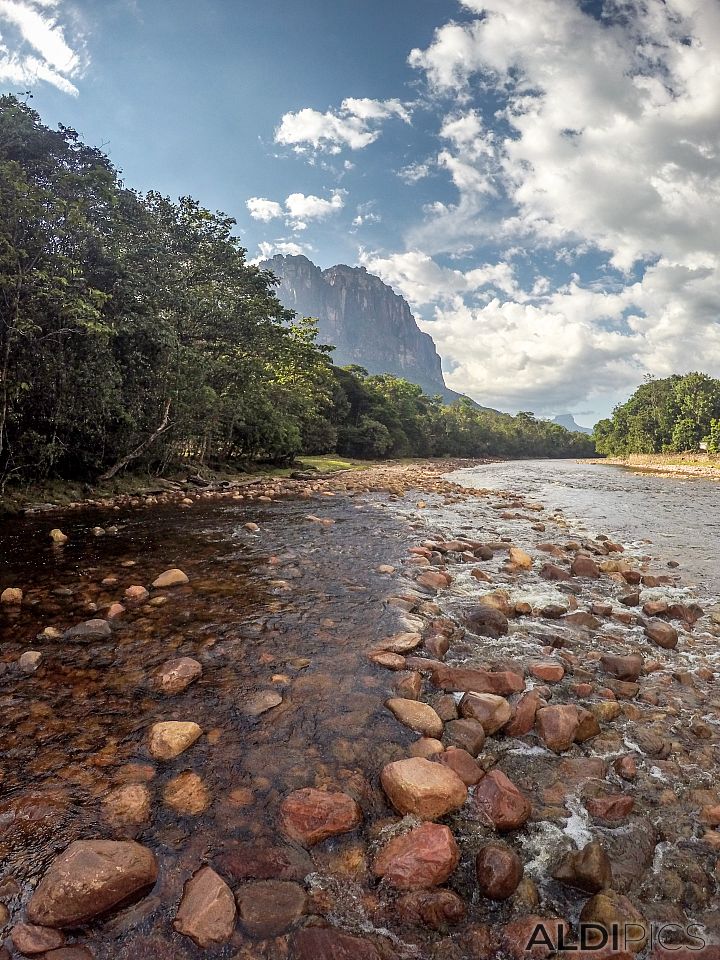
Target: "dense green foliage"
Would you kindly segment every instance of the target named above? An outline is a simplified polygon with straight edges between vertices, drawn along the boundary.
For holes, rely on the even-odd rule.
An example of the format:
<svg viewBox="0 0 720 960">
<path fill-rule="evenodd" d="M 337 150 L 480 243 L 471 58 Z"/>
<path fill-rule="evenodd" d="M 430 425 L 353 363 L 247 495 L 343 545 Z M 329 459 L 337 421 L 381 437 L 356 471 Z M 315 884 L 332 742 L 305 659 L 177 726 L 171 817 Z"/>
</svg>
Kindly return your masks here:
<svg viewBox="0 0 720 960">
<path fill-rule="evenodd" d="M 141 194 L 126 187 L 104 153 L 83 144 L 73 129 L 49 130 L 32 109 L 12 96 L 0 97 L 0 484 L 55 476 L 94 479 L 130 464 L 158 471 L 177 464 L 218 466 L 260 460 L 287 462 L 300 452 L 338 451 L 358 456 L 522 454 L 569 455 L 591 453 L 587 440 L 525 414 L 513 417 L 479 411 L 470 402 L 448 407 L 405 381 L 334 368 L 328 348 L 317 344 L 315 326 L 285 310 L 274 295 L 275 277 L 245 262 L 245 251 L 233 234 L 234 221 L 184 197 L 176 203 L 156 193 Z"/>
<path fill-rule="evenodd" d="M 720 381 L 701 373 L 691 373 L 685 376 L 676 375 L 659 380 L 648 378 L 627 402 L 615 408 L 612 418 L 600 421 L 596 426 L 594 435 L 598 452 L 613 455 L 679 452 L 697 450 L 701 443 L 706 442 L 710 451 L 720 451 Z"/>
</svg>

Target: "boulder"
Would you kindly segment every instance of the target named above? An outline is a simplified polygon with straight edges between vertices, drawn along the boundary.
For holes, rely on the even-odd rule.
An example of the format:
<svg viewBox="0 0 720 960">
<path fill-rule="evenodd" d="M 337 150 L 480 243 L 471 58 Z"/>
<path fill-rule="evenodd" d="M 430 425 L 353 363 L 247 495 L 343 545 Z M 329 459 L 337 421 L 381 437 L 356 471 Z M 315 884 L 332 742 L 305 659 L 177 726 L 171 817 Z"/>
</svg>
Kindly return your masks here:
<svg viewBox="0 0 720 960">
<path fill-rule="evenodd" d="M 408 751 L 411 757 L 430 757 L 443 752 L 444 748 L 442 742 L 434 738 L 422 737 L 420 739 L 411 744 Z"/>
<path fill-rule="evenodd" d="M 33 650 L 23 652 L 18 660 L 18 666 L 23 673 L 30 674 L 34 673 L 39 667 L 43 657 L 42 652 Z"/>
<path fill-rule="evenodd" d="M 589 556 L 585 554 L 579 553 L 574 559 L 571 566 L 571 574 L 576 577 L 595 579 L 600 578 L 600 570 L 596 562 Z"/>
<path fill-rule="evenodd" d="M 112 824 L 117 827 L 132 826 L 137 827 L 149 821 L 150 817 L 150 793 L 146 785 L 137 783 L 120 786 L 112 790 L 103 801 L 102 807 L 104 817 Z"/>
<path fill-rule="evenodd" d="M 83 840 L 74 842 L 52 862 L 32 896 L 27 908 L 27 916 L 30 923 L 57 928 L 76 927 L 140 897 L 154 885 L 158 872 L 155 856 L 149 849 L 131 841 Z"/>
<path fill-rule="evenodd" d="M 68 542 L 69 537 L 58 528 L 53 528 L 50 532 L 49 536 L 54 545 L 62 545 Z"/>
<path fill-rule="evenodd" d="M 482 694 L 469 692 L 464 695 L 459 706 L 459 712 L 463 718 L 476 720 L 482 725 L 486 735 L 490 736 L 500 730 L 508 723 L 512 716 L 512 710 L 507 700 L 500 696 L 492 694 Z"/>
<path fill-rule="evenodd" d="M 214 861 L 223 875 L 227 875 L 235 884 L 251 880 L 275 879 L 301 881 L 314 870 L 313 861 L 305 850 L 297 846 L 272 846 L 266 841 L 226 841 L 223 850 Z"/>
<path fill-rule="evenodd" d="M 304 788 L 289 794 L 282 802 L 280 809 L 281 829 L 287 837 L 308 847 L 334 836 L 349 832 L 357 828 L 362 821 L 362 812 L 357 802 L 350 795 L 340 792 L 328 792 L 310 788 Z"/>
<path fill-rule="evenodd" d="M 305 912 L 307 898 L 303 887 L 296 882 L 270 879 L 245 884 L 236 891 L 236 896 L 240 924 L 244 931 L 252 937 L 262 939 L 280 936 L 295 927 Z"/>
<path fill-rule="evenodd" d="M 394 808 L 401 814 L 414 814 L 422 819 L 434 820 L 462 807 L 467 799 L 467 787 L 454 771 L 442 765 L 423 758 L 411 758 L 404 760 L 396 761 L 386 765 L 381 774 L 381 782 L 384 790 Z"/>
<path fill-rule="evenodd" d="M 396 837 L 383 847 L 373 863 L 373 873 L 397 889 L 408 890 L 427 888 L 446 882 L 459 863 L 460 853 L 454 838 L 448 827 L 426 821 L 408 832 Z"/>
<path fill-rule="evenodd" d="M 564 704 L 542 707 L 537 711 L 535 724 L 538 735 L 548 748 L 556 753 L 560 753 L 571 748 L 579 726 L 578 709 L 575 705 Z"/>
<path fill-rule="evenodd" d="M 125 596 L 128 601 L 137 605 L 143 602 L 149 598 L 149 592 L 144 586 L 135 584 L 137 585 L 132 585 L 125 590 Z"/>
<path fill-rule="evenodd" d="M 531 731 L 535 724 L 535 718 L 538 708 L 545 703 L 537 689 L 531 689 L 522 695 L 514 706 L 512 718 L 506 725 L 503 732 L 508 737 L 522 737 Z"/>
<path fill-rule="evenodd" d="M 525 551 L 517 547 L 511 547 L 509 551 L 509 561 L 513 568 L 519 570 L 528 570 L 532 568 L 533 562 L 532 557 Z"/>
<path fill-rule="evenodd" d="M 531 675 L 537 679 L 541 680 L 546 683 L 557 683 L 562 680 L 565 674 L 565 669 L 558 661 L 543 661 L 533 664 L 530 669 Z"/>
<path fill-rule="evenodd" d="M 403 894 L 395 902 L 392 909 L 393 917 L 399 918 L 402 923 L 414 926 L 421 925 L 434 930 L 444 931 L 449 925 L 461 923 L 467 917 L 467 908 L 462 898 L 449 889 L 433 889 L 429 890 L 418 890 Z"/>
<path fill-rule="evenodd" d="M 443 731 L 443 722 L 434 709 L 429 705 L 417 700 L 401 698 L 389 698 L 384 705 L 391 711 L 398 721 L 412 730 L 430 738 L 441 738 Z"/>
<path fill-rule="evenodd" d="M 151 728 L 149 734 L 149 751 L 154 758 L 160 760 L 168 760 L 176 758 L 196 742 L 202 734 L 202 730 L 197 723 L 189 721 L 165 721 L 154 724 Z"/>
<path fill-rule="evenodd" d="M 553 582 L 565 581 L 572 579 L 570 573 L 565 569 L 551 563 L 544 563 L 539 572 L 539 576 L 543 579 Z"/>
<path fill-rule="evenodd" d="M 181 901 L 173 925 L 178 932 L 190 938 L 203 949 L 225 943 L 231 938 L 234 930 L 236 912 L 235 901 L 231 890 L 222 878 L 209 867 L 205 866 L 198 870 L 185 885 Z"/>
<path fill-rule="evenodd" d="M 480 820 L 500 831 L 514 830 L 523 825 L 529 818 L 531 811 L 531 803 L 503 772 L 494 768 L 482 779 L 475 789 L 472 801 L 472 810 Z"/>
<path fill-rule="evenodd" d="M 157 589 L 161 589 L 181 585 L 187 584 L 189 580 L 188 576 L 181 570 L 177 568 L 173 568 L 165 571 L 161 574 L 153 581 L 152 586 Z"/>
<path fill-rule="evenodd" d="M 478 852 L 476 858 L 476 873 L 479 891 L 481 895 L 493 900 L 504 900 L 510 897 L 516 890 L 522 878 L 523 872 L 523 864 L 516 852 L 504 842 L 493 842 L 484 845 Z"/>
<path fill-rule="evenodd" d="M 173 695 L 181 692 L 202 675 L 202 665 L 196 660 L 189 657 L 180 657 L 166 662 L 155 675 L 154 682 L 155 687 L 164 694 Z"/>
<path fill-rule="evenodd" d="M 589 798 L 584 802 L 588 812 L 594 817 L 608 823 L 614 823 L 626 819 L 633 810 L 635 801 L 633 797 L 625 794 L 617 794 L 613 795 Z"/>
</svg>

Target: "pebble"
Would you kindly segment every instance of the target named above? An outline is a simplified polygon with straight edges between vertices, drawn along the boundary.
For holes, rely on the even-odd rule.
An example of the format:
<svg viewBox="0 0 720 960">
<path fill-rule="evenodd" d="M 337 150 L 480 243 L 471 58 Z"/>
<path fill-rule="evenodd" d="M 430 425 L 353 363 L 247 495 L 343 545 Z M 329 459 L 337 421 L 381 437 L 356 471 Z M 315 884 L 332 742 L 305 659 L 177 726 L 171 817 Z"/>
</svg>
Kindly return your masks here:
<svg viewBox="0 0 720 960">
<path fill-rule="evenodd" d="M 151 728 L 149 735 L 149 750 L 154 759 L 165 760 L 174 759 L 195 743 L 202 734 L 202 730 L 197 723 L 188 721 L 165 721 L 154 724 Z"/>
</svg>

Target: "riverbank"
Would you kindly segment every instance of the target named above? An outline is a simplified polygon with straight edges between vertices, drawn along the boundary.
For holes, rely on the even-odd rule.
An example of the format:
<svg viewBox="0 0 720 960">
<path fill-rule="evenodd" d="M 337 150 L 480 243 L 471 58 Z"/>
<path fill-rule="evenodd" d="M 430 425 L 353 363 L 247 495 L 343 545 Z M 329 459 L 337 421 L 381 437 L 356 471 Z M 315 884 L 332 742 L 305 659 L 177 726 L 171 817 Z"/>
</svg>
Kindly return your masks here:
<svg viewBox="0 0 720 960">
<path fill-rule="evenodd" d="M 701 479 L 707 479 L 716 480 L 720 479 L 720 455 L 685 453 L 683 454 L 634 454 L 623 457 L 596 458 L 577 461 L 583 463 L 619 466 L 640 472 L 649 472 L 679 476 L 695 477 Z"/>
<path fill-rule="evenodd" d="M 79 960 L 194 960 L 216 949 L 221 956 L 348 960 L 520 960 L 539 921 L 556 940 L 559 926 L 577 938 L 581 922 L 631 923 L 641 939 L 668 923 L 681 943 L 690 919 L 706 925 L 708 938 L 720 939 L 717 905 L 720 801 L 718 790 L 718 618 L 688 595 L 676 568 L 652 563 L 643 550 L 577 529 L 579 524 L 520 491 L 458 486 L 445 473 L 468 462 L 385 464 L 324 478 L 264 480 L 250 490 L 206 490 L 178 500 L 176 491 L 129 502 L 10 519 L 0 587 L 23 591 L 3 605 L 0 686 L 8 763 L 0 808 L 0 842 L 5 858 L 0 898 L 16 948 L 39 936 Z M 657 960 L 687 956 L 647 947 Z M 53 527 L 68 538 L 51 542 Z"/>
</svg>

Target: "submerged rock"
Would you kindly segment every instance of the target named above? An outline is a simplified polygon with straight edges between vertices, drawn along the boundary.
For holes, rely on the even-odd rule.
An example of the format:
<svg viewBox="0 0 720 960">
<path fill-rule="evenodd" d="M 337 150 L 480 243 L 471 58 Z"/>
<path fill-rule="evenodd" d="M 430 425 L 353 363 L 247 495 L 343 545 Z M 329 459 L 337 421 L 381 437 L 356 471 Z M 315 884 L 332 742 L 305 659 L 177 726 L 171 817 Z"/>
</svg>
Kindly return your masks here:
<svg viewBox="0 0 720 960">
<path fill-rule="evenodd" d="M 244 931 L 254 938 L 265 939 L 278 936 L 288 931 L 297 924 L 305 911 L 307 898 L 304 890 L 297 882 L 278 880 L 264 880 L 243 885 L 237 890 L 236 895 L 240 923 Z"/>
<path fill-rule="evenodd" d="M 291 955 L 294 960 L 381 960 L 381 956 L 374 944 L 366 939 L 350 935 L 334 928 L 308 927 L 296 932 L 291 941 Z"/>
<path fill-rule="evenodd" d="M 431 887 L 444 883 L 457 867 L 460 857 L 459 849 L 449 827 L 427 822 L 393 839 L 380 851 L 373 864 L 373 873 L 397 889 L 408 890 Z"/>
<path fill-rule="evenodd" d="M 202 734 L 202 730 L 197 723 L 188 721 L 165 721 L 154 724 L 151 728 L 149 735 L 149 750 L 154 759 L 165 760 L 174 759 L 195 743 Z"/>
<path fill-rule="evenodd" d="M 349 832 L 357 828 L 362 821 L 362 812 L 357 802 L 350 795 L 340 792 L 327 792 L 311 788 L 304 788 L 289 794 L 282 802 L 280 809 L 281 829 L 286 836 L 306 846 L 312 846 L 330 837 Z"/>
<path fill-rule="evenodd" d="M 189 657 L 181 657 L 167 662 L 161 667 L 154 679 L 154 686 L 164 694 L 173 695 L 181 692 L 202 675 L 202 665 L 196 660 Z"/>
<path fill-rule="evenodd" d="M 165 571 L 161 574 L 153 581 L 152 586 L 157 589 L 168 588 L 174 586 L 187 584 L 189 580 L 188 576 L 181 570 L 177 568 L 173 568 Z"/>
<path fill-rule="evenodd" d="M 197 871 L 185 885 L 182 897 L 173 925 L 177 931 L 190 938 L 199 946 L 204 949 L 227 942 L 233 934 L 236 912 L 235 901 L 231 890 L 222 878 L 210 868 L 206 866 Z"/>
</svg>

